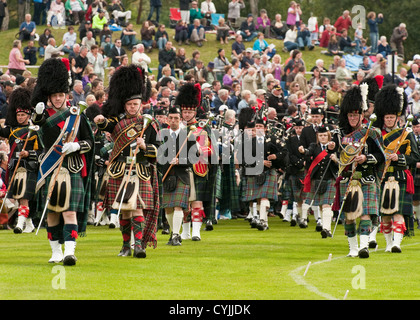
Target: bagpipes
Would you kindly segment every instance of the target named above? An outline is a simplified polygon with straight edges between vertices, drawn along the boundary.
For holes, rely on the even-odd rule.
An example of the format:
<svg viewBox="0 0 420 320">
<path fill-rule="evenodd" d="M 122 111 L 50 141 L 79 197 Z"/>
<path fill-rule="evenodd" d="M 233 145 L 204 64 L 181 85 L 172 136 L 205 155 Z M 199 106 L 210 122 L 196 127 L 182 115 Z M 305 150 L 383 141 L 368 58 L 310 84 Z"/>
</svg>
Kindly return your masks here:
<svg viewBox="0 0 420 320">
<path fill-rule="evenodd" d="M 208 123 L 214 119 L 214 116 L 210 113 L 208 113 L 208 117 L 207 120 L 202 120 L 198 123 L 198 127 L 197 128 L 194 124 L 190 126 L 190 130 L 187 136 L 176 155 L 174 159 L 178 159 L 179 155 L 189 139 L 192 134 L 196 134 L 198 137 L 204 129 L 208 124 Z M 172 163 L 171 163 L 165 174 L 162 179 L 162 183 L 164 182 L 173 166 L 176 164 Z M 198 132 L 195 131 L 197 130 Z"/>
<path fill-rule="evenodd" d="M 361 140 L 360 144 L 356 150 L 352 152 L 348 162 L 344 164 L 339 161 L 340 166 L 339 171 L 339 176 L 344 168 L 344 166 L 352 165 L 352 170 L 349 179 L 347 188 L 343 198 L 342 202 L 335 225 L 332 235 L 333 238 L 340 217 L 343 210 L 347 213 L 352 213 L 352 216 L 348 219 L 354 220 L 363 213 L 360 210 L 360 204 L 363 199 L 363 194 L 360 183 L 357 179 L 354 179 L 357 165 L 354 161 L 355 157 L 361 155 L 365 147 L 367 139 L 368 139 L 370 130 L 373 124 L 377 118 L 375 114 L 372 114 L 369 119 L 369 123 L 365 134 Z M 337 198 L 336 201 L 340 201 Z"/>
<path fill-rule="evenodd" d="M 384 184 L 384 186 L 381 201 L 381 206 L 380 210 L 385 214 L 392 214 L 399 211 L 399 196 L 400 190 L 398 182 L 394 179 L 396 178 L 391 176 Z M 412 132 L 412 128 L 408 125 L 413 121 L 414 117 L 410 114 L 407 118 L 405 125 L 399 138 L 393 141 L 386 147 L 384 151 L 386 159 L 382 176 L 380 182 L 381 185 L 388 171 L 388 169 L 392 161 L 389 157 L 389 155 L 397 153 L 410 132 Z"/>
<path fill-rule="evenodd" d="M 139 181 L 137 175 L 133 176 L 131 175 L 133 167 L 136 162 L 136 157 L 140 147 L 138 143 L 131 159 L 129 169 L 124 176 L 123 180 L 117 193 L 113 206 L 114 209 L 118 208 L 117 218 L 119 216 L 124 204 L 124 209 L 129 210 L 133 210 L 136 208 L 137 200 L 137 195 L 144 208 L 144 203 L 140 196 L 137 192 L 139 189 Z M 143 137 L 145 131 L 154 120 L 152 116 L 145 114 L 143 117 L 143 127 L 139 137 Z"/>
</svg>

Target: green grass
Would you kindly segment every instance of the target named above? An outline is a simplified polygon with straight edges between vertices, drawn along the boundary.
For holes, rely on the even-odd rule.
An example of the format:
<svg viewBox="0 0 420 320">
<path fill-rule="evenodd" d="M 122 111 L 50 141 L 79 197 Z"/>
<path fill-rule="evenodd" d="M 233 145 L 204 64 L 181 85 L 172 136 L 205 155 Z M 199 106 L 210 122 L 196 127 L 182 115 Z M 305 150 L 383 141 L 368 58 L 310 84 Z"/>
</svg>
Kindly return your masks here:
<svg viewBox="0 0 420 320">
<path fill-rule="evenodd" d="M 231 46 L 234 40 L 229 40 L 228 44 L 221 45 L 216 39 L 216 34 L 206 34 L 207 43 L 206 41 L 203 47 L 199 47 L 194 44 L 182 46 L 186 49 L 186 56 L 191 59 L 193 50 L 200 50 L 200 59 L 205 62 L 205 66 L 209 61 L 213 61 L 217 54 L 218 49 L 221 48 L 225 49 L 226 56 L 230 62 Z M 12 48 L 12 43 L 18 30 L 19 29 L 12 29 L 2 32 L 1 31 L 0 44 L 3 50 L 0 50 L 0 65 L 7 65 L 8 63 L 9 53 Z M 303 57 L 308 71 L 315 65 L 315 61 L 320 58 L 324 60 L 326 68 L 332 63 L 332 57 L 321 54 L 322 49 L 317 47 L 312 51 L 303 51 Z M 272 39 L 267 39 L 267 43 L 274 43 L 276 46 L 276 50 L 282 58 L 282 62 L 283 64 L 290 55 L 290 54 L 282 51 L 283 45 L 283 41 Z M 60 45 L 63 34 L 68 30 L 64 29 L 51 29 L 53 35 L 57 41 L 57 45 Z M 158 68 L 158 49 L 154 49 L 149 55 L 152 61 L 150 65 L 151 68 Z M 174 35 L 174 29 L 166 28 L 171 40 Z M 37 31 L 38 34 L 42 34 L 45 26 L 38 26 Z M 121 32 L 113 32 L 113 39 L 120 37 Z M 135 25 L 135 29 L 138 33 L 138 39 L 140 39 L 140 26 Z M 245 48 L 252 47 L 253 42 L 245 43 Z M 32 68 L 29 70 L 35 75 L 37 74 L 37 70 Z M 38 59 L 37 65 L 39 65 L 43 62 L 43 58 Z M 173 39 L 172 41 L 174 46 L 178 49 L 178 45 Z M 22 48 L 26 45 L 26 41 L 23 41 Z M 127 52 L 129 56 L 131 62 L 131 52 Z M 157 76 L 157 71 L 154 71 L 155 76 Z M 36 42 L 34 46 L 38 46 Z"/>
<path fill-rule="evenodd" d="M 313 218 L 308 228 L 291 227 L 276 216 L 269 221 L 270 229 L 264 232 L 252 229 L 245 220 L 220 220 L 213 231 L 202 231 L 202 242 L 184 240 L 181 247 L 166 246 L 168 235 L 158 234 L 158 245 L 157 249 L 147 248 L 147 259 L 137 259 L 130 257 L 117 257 L 122 241 L 119 230 L 89 226 L 87 237 L 78 239 L 76 253 L 78 260 L 76 266 L 61 268 L 62 264 L 55 265 L 49 264 L 50 249 L 45 230 L 41 229 L 38 235 L 34 233 L 17 235 L 10 231 L 0 230 L 0 299 L 93 300 L 111 299 L 122 300 L 299 300 L 342 299 L 349 289 L 347 299 L 362 300 L 414 300 L 420 298 L 418 266 L 420 262 L 418 252 L 420 245 L 419 236 L 403 239 L 403 254 L 384 253 L 384 237 L 378 233 L 379 249 L 369 259 L 347 258 L 348 247 L 342 226 L 338 226 L 334 238 L 323 239 L 315 229 Z M 59 276 L 65 278 L 65 290 L 54 289 L 53 285 Z M 309 262 L 313 263 L 304 278 L 304 272 Z M 57 265 L 59 273 L 53 273 Z M 358 288 L 361 284 L 365 284 L 365 288 Z M 327 260 L 331 252 L 332 260 Z"/>
</svg>

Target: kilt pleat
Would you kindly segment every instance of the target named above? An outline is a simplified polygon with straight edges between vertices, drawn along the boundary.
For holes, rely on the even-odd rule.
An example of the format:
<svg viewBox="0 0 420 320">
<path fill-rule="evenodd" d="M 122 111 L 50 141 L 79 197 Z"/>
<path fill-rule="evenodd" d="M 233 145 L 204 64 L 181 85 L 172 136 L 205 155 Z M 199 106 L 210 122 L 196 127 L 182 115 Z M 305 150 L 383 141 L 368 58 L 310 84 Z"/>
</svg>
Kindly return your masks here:
<svg viewBox="0 0 420 320">
<path fill-rule="evenodd" d="M 328 205 L 332 205 L 334 201 L 336 190 L 334 186 L 334 182 L 332 179 L 328 184 L 325 192 L 321 194 L 320 192 L 315 193 L 317 190 L 318 185 L 316 185 L 316 181 L 311 181 L 311 191 L 305 194 L 305 203 L 310 205 L 313 199 L 313 201 L 312 205 L 315 206 Z"/>
<path fill-rule="evenodd" d="M 242 201 L 246 202 L 255 200 L 263 198 L 268 198 L 269 200 L 278 201 L 278 186 L 277 175 L 275 170 L 269 170 L 268 174 L 267 174 L 265 182 L 261 186 L 257 185 L 256 180 L 256 176 L 244 176 L 242 183 Z"/>
<path fill-rule="evenodd" d="M 171 192 L 168 192 L 163 189 L 162 199 L 162 203 L 161 207 L 164 208 L 169 208 L 180 207 L 186 210 L 189 206 L 189 204 L 190 186 L 184 183 L 179 179 L 177 179 L 177 185 L 175 190 Z"/>
</svg>

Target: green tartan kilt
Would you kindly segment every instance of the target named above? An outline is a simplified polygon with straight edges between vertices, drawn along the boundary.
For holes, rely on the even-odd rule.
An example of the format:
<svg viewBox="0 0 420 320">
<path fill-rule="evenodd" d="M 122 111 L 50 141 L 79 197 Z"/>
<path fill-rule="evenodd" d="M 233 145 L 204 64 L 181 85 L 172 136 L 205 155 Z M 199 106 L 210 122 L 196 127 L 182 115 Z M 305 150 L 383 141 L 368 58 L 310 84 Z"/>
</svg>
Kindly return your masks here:
<svg viewBox="0 0 420 320">
<path fill-rule="evenodd" d="M 23 196 L 22 199 L 31 200 L 35 199 L 35 192 L 37 180 L 37 172 L 28 170 L 27 172 L 26 181 L 26 188 Z M 6 197 L 10 199 L 13 198 L 13 194 L 14 186 L 12 184 Z M 11 183 L 14 184 L 15 180 Z"/>
<path fill-rule="evenodd" d="M 277 174 L 275 170 L 272 169 L 268 171 L 265 182 L 261 186 L 257 185 L 256 180 L 256 176 L 243 176 L 242 185 L 243 186 L 242 191 L 242 201 L 246 202 L 264 198 L 275 201 L 279 200 L 278 199 L 278 185 Z"/>
<path fill-rule="evenodd" d="M 83 179 L 80 173 L 73 173 L 69 172 L 70 176 L 71 186 L 70 196 L 69 207 L 66 211 L 84 212 L 87 204 L 88 207 L 90 205 L 85 203 L 85 194 L 90 191 L 85 189 Z M 42 208 L 46 207 L 45 206 L 48 193 L 48 189 L 52 176 L 53 178 L 53 173 L 45 178 L 45 183 L 42 188 L 40 200 L 42 204 Z"/>
<path fill-rule="evenodd" d="M 303 199 L 303 186 L 302 182 L 300 181 L 304 179 L 303 173 L 302 175 L 290 175 L 287 180 L 282 184 L 284 184 L 283 188 L 284 192 L 284 200 L 287 200 L 297 202 L 301 202 Z"/>
<path fill-rule="evenodd" d="M 377 183 L 373 183 L 371 184 L 362 184 L 361 187 L 363 195 L 363 211 L 362 216 L 365 215 L 377 216 L 379 213 L 379 204 L 378 197 L 379 189 Z M 344 184 L 340 184 L 340 191 L 341 199 L 340 203 L 342 203 L 342 199 L 346 191 L 348 184 L 346 183 Z"/>
<path fill-rule="evenodd" d="M 404 180 L 399 183 L 400 192 L 399 190 L 399 210 L 396 214 L 401 214 L 405 216 L 412 216 L 413 214 L 413 194 L 408 193 L 407 190 L 407 184 Z M 381 190 L 381 195 L 379 203 L 380 203 L 379 208 L 379 212 L 382 205 L 382 197 L 384 185 L 384 183 L 382 183 Z M 381 216 L 389 216 L 389 215 L 381 213 L 380 211 Z"/>
<path fill-rule="evenodd" d="M 220 211 L 229 210 L 233 213 L 237 212 L 241 210 L 241 204 L 240 187 L 237 186 L 236 180 L 235 169 L 234 164 L 224 164 L 222 173 L 221 167 L 219 168 L 220 176 L 220 195 L 219 199 Z"/>
<path fill-rule="evenodd" d="M 314 180 L 315 181 L 311 181 L 311 191 L 305 194 L 305 204 L 311 204 L 312 199 L 313 201 L 313 206 L 332 205 L 334 201 L 336 190 L 334 186 L 334 181 L 330 180 L 326 190 L 324 193 L 320 194 L 318 191 L 315 195 L 318 185 L 316 185 L 316 181 Z"/>
<path fill-rule="evenodd" d="M 175 190 L 171 192 L 167 192 L 163 187 L 162 202 L 161 208 L 169 208 L 180 207 L 184 209 L 188 209 L 189 205 L 190 186 L 184 183 L 178 178 L 177 181 L 177 185 Z"/>
</svg>

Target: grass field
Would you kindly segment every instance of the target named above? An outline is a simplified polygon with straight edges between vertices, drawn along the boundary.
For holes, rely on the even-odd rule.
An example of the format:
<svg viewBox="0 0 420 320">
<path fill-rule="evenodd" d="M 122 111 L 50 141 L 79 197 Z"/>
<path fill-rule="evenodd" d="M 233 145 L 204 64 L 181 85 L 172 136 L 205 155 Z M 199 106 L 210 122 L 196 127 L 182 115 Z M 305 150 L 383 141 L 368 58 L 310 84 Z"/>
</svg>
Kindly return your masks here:
<svg viewBox="0 0 420 320">
<path fill-rule="evenodd" d="M 122 241 L 119 230 L 103 226 L 97 227 L 89 226 L 87 237 L 78 239 L 76 253 L 78 260 L 76 266 L 63 268 L 61 264 L 54 265 L 47 262 L 51 254 L 45 228 L 38 233 L 16 235 L 10 230 L 0 230 L 0 299 L 49 300 L 263 300 L 372 300 L 415 300 L 420 298 L 420 275 L 417 271 L 420 263 L 420 235 L 403 239 L 401 254 L 384 253 L 385 242 L 382 234 L 378 234 L 379 250 L 371 252 L 370 259 L 347 258 L 348 248 L 342 225 L 338 225 L 334 238 L 323 239 L 316 230 L 313 216 L 308 229 L 291 226 L 277 217 L 269 219 L 270 229 L 264 232 L 252 229 L 245 220 L 221 220 L 212 231 L 202 231 L 202 242 L 184 240 L 181 247 L 166 246 L 168 235 L 158 234 L 158 248 L 148 248 L 146 260 L 129 257 L 117 257 Z"/>
</svg>

